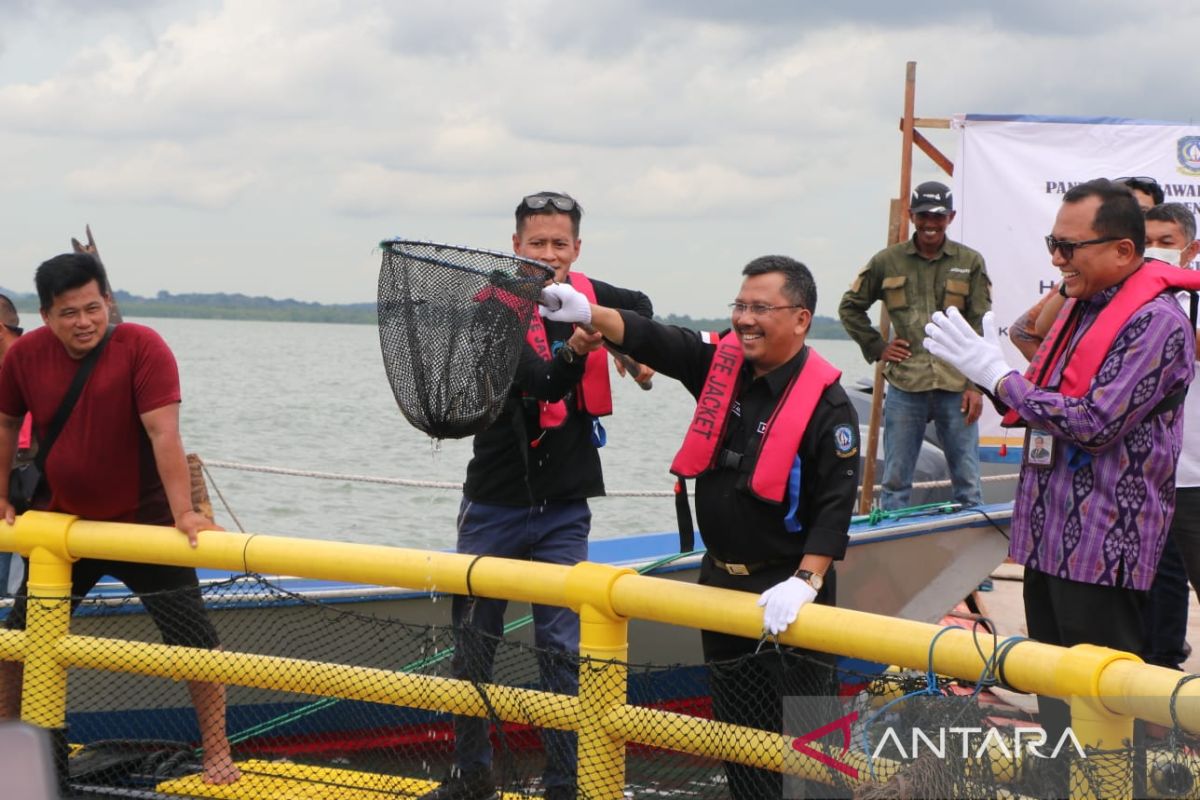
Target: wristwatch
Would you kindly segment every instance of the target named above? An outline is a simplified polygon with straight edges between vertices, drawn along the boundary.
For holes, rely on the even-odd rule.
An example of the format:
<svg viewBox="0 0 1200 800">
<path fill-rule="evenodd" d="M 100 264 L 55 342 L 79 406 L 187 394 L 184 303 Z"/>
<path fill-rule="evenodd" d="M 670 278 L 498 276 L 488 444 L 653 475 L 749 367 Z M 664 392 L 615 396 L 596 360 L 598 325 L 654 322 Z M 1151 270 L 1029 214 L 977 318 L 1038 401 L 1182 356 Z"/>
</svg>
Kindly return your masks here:
<svg viewBox="0 0 1200 800">
<path fill-rule="evenodd" d="M 569 344 L 564 343 L 559 352 L 560 352 L 561 356 L 566 364 L 573 364 L 578 360 L 582 358 Z"/>
<path fill-rule="evenodd" d="M 823 575 L 815 573 L 809 570 L 803 569 L 798 569 L 793 575 L 809 584 L 815 591 L 819 592 L 822 588 L 824 581 Z"/>
</svg>

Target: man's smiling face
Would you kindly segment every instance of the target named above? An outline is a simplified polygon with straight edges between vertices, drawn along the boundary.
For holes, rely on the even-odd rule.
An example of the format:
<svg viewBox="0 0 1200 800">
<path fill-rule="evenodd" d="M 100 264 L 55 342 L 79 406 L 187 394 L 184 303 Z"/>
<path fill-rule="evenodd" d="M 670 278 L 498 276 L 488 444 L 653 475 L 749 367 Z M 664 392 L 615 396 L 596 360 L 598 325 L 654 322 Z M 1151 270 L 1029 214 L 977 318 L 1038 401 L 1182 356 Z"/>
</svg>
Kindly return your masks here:
<svg viewBox="0 0 1200 800">
<path fill-rule="evenodd" d="M 811 320 L 811 313 L 808 309 L 791 307 L 796 304 L 783 292 L 786 276 L 779 271 L 745 277 L 734 305 L 745 309 L 740 311 L 735 307 L 731 321 L 742 345 L 745 359 L 752 364 L 756 375 L 762 375 L 787 362 L 803 348 L 806 334 Z"/>
<path fill-rule="evenodd" d="M 915 229 L 918 244 L 922 250 L 932 252 L 941 247 L 945 241 L 947 228 L 954 218 L 955 212 L 951 211 L 945 214 L 937 213 L 921 212 L 909 214 Z"/>
<path fill-rule="evenodd" d="M 81 359 L 97 346 L 105 333 L 109 322 L 109 308 L 108 299 L 100 290 L 97 281 L 93 280 L 80 287 L 65 291 L 55 297 L 50 308 L 41 312 L 43 320 L 63 345 L 72 358 Z"/>
</svg>

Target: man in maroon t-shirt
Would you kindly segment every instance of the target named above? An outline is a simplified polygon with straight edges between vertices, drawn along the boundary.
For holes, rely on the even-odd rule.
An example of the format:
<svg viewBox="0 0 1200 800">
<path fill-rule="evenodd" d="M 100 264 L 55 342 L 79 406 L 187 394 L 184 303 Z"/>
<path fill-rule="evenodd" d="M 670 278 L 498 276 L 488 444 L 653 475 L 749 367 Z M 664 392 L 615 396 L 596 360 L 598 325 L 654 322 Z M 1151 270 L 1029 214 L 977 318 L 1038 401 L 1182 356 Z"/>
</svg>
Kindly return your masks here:
<svg viewBox="0 0 1200 800">
<path fill-rule="evenodd" d="M 45 261 L 35 275 L 44 327 L 25 334 L 7 351 L 0 375 L 0 464 L 12 460 L 21 421 L 27 411 L 42 439 L 82 360 L 108 337 L 76 404 L 45 459 L 45 476 L 51 493 L 39 507 L 92 520 L 174 525 L 195 545 L 199 531 L 221 529 L 192 508 L 188 468 L 179 429 L 180 390 L 177 366 L 170 350 L 154 330 L 128 322 L 109 328 L 109 287 L 103 266 L 90 254 L 71 253 Z M 106 574 L 118 578 L 139 595 L 166 643 L 214 649 L 220 644 L 205 612 L 194 569 L 82 558 L 71 567 L 75 604 Z M 225 694 L 223 685 L 193 681 L 188 684 L 198 718 L 204 751 L 204 779 L 210 783 L 231 783 L 240 777 L 225 734 Z M 19 714 L 21 663 L 0 661 L 0 716 L 12 718 Z M 7 472 L 0 470 L 0 515 L 11 524 L 15 513 L 7 498 Z M 11 628 L 24 628 L 26 604 L 19 597 L 6 624 Z"/>
</svg>

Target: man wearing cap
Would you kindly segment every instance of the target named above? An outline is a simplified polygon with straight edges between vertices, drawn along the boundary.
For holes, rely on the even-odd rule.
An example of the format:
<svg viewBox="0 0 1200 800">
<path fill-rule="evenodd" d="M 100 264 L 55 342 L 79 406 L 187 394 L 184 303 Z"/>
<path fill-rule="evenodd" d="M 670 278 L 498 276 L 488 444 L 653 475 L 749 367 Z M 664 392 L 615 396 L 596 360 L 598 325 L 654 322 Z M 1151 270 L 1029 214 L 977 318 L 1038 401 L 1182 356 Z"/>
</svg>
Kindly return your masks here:
<svg viewBox="0 0 1200 800">
<path fill-rule="evenodd" d="M 869 362 L 883 361 L 888 386 L 884 410 L 884 469 L 881 507 L 889 511 L 909 505 L 912 479 L 927 422 L 933 419 L 950 469 L 955 501 L 966 507 L 982 503 L 979 469 L 977 421 L 983 408 L 981 395 L 960 372 L 923 348 L 924 328 L 936 311 L 957 308 L 975 330 L 980 331 L 983 314 L 991 309 L 990 284 L 983 257 L 976 251 L 947 238 L 946 229 L 955 216 L 950 189 L 937 181 L 917 185 L 910 200 L 910 218 L 916 230 L 912 238 L 884 249 L 871 258 L 844 295 L 839 308 L 840 320 Z M 868 318 L 867 311 L 879 299 L 885 303 L 895 336 L 887 343 Z"/>
</svg>

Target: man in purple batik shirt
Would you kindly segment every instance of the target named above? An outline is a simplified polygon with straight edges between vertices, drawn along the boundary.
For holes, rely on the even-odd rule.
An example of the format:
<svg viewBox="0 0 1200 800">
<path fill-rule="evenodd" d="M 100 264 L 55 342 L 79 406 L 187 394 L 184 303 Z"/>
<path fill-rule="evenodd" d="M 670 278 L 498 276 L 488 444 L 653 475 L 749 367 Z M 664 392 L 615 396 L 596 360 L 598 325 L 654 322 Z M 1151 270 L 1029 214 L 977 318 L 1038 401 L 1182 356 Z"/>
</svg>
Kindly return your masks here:
<svg viewBox="0 0 1200 800">
<path fill-rule="evenodd" d="M 1126 188 L 1100 178 L 1075 187 L 1066 194 L 1047 243 L 1073 307 L 1066 309 L 1032 368 L 1042 377 L 1035 383 L 1009 367 L 999 349 L 994 321 L 985 318 L 982 338 L 954 315 L 937 317 L 927 328 L 926 349 L 954 365 L 1020 418 L 1031 436 L 1050 442 L 1050 458 L 1023 460 L 1011 526 L 1010 557 L 1025 565 L 1024 595 L 1028 633 L 1035 640 L 1067 646 L 1089 643 L 1138 653 L 1142 643 L 1142 611 L 1173 514 L 1175 468 L 1182 442 L 1184 392 L 1194 373 L 1195 337 L 1189 319 L 1171 293 L 1135 289 L 1149 271 L 1130 280 L 1142 267 L 1145 233 L 1142 213 Z M 1041 722 L 1052 737 L 1068 723 L 1063 703 L 1039 697 Z M 1098 366 L 1093 375 L 1076 379 L 1076 391 L 1060 391 L 1068 364 L 1079 370 L 1089 355 Z M 1105 337 L 1097 318 L 1108 308 L 1116 338 Z"/>
</svg>

